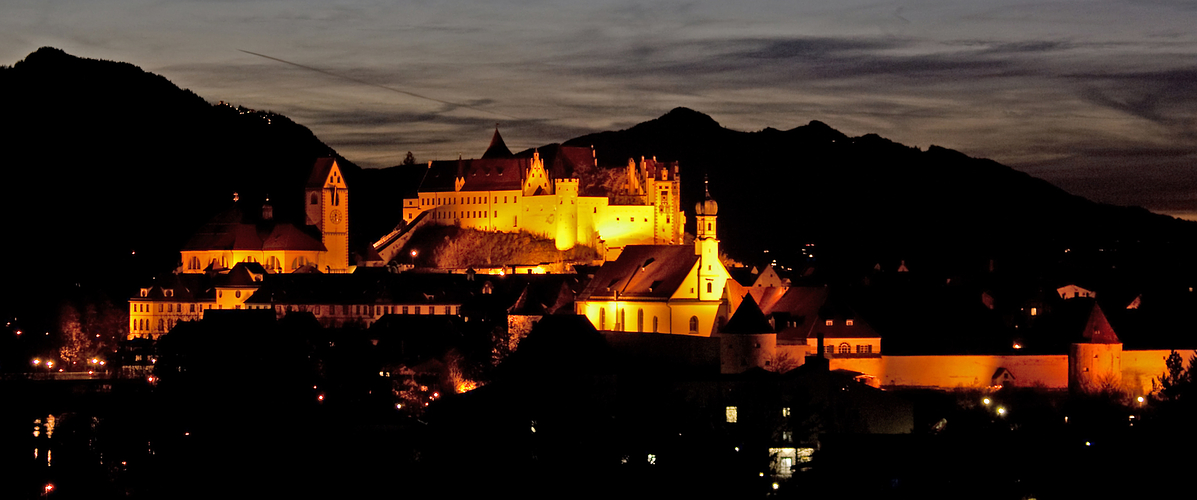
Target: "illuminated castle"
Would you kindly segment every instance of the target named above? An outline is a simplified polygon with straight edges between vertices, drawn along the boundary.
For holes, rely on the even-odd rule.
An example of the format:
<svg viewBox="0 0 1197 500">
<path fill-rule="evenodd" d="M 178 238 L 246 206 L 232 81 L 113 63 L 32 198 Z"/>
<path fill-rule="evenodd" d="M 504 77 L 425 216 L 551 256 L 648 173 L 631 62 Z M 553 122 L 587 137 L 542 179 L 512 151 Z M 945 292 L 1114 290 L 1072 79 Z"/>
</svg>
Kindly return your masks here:
<svg viewBox="0 0 1197 500">
<path fill-rule="evenodd" d="M 567 250 L 579 244 L 596 248 L 612 259 L 627 245 L 650 244 L 681 245 L 685 219 L 680 204 L 680 188 L 677 163 L 661 163 L 653 159 L 630 160 L 619 185 L 592 196 L 580 193 L 578 171 L 588 169 L 595 170 L 596 162 L 592 148 L 561 146 L 551 151 L 547 158 L 536 151 L 525 157 L 512 155 L 496 129 L 490 146 L 480 159 L 430 162 L 416 198 L 404 199 L 403 217 L 410 227 L 422 223 L 453 225 L 487 231 L 525 232 L 555 240 L 557 250 Z M 374 247 L 385 258 L 391 253 L 386 250 L 394 240 L 384 237 Z"/>
</svg>

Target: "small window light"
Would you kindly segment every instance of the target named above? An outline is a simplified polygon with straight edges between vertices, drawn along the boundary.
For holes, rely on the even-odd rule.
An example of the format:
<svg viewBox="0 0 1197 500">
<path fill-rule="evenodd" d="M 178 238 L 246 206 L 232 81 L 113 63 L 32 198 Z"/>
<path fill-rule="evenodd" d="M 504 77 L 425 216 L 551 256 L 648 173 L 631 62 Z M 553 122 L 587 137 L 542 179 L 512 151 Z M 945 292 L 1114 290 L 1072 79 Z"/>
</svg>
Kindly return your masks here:
<svg viewBox="0 0 1197 500">
<path fill-rule="evenodd" d="M 852 319 L 848 319 L 845 321 L 845 325 L 848 326 L 853 326 L 854 322 L 854 320 Z"/>
<path fill-rule="evenodd" d="M 828 319 L 825 321 L 825 325 L 828 326 L 833 326 L 833 321 L 832 319 Z"/>
</svg>

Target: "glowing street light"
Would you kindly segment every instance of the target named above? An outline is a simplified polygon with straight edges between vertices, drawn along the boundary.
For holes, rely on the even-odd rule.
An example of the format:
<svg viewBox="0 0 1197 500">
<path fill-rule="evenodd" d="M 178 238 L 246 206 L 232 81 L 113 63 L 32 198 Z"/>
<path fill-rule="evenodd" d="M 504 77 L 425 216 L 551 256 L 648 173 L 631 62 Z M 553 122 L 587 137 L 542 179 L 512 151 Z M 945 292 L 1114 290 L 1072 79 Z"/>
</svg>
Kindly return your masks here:
<svg viewBox="0 0 1197 500">
<path fill-rule="evenodd" d="M 990 406 L 991 402 L 990 398 L 984 398 L 982 401 L 983 404 L 988 406 L 989 404 Z"/>
<path fill-rule="evenodd" d="M 1007 410 L 1003 407 L 998 407 L 997 409 L 997 413 L 1002 416 L 1004 416 L 1007 412 Z"/>
</svg>

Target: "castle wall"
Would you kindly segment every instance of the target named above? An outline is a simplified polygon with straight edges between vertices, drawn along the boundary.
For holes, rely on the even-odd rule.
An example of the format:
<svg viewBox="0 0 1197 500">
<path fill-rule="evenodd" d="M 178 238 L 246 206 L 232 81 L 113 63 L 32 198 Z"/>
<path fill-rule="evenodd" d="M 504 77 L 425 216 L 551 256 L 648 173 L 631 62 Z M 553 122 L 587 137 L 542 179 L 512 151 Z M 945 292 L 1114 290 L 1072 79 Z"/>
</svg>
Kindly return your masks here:
<svg viewBox="0 0 1197 500">
<path fill-rule="evenodd" d="M 596 215 L 599 237 L 605 241 L 607 247 L 621 247 L 638 244 L 654 244 L 654 225 L 655 207 L 651 205 L 608 205 Z"/>
<path fill-rule="evenodd" d="M 1006 368 L 1015 377 L 1016 385 L 1025 387 L 1034 386 L 1057 389 L 1068 388 L 1068 357 L 1064 355 L 997 355 L 993 356 L 975 355 L 890 356 L 858 358 L 833 358 L 829 360 L 831 369 L 843 369 L 861 372 L 878 378 L 883 386 L 899 386 L 932 387 L 943 389 L 962 387 L 980 388 L 989 386 L 993 375 L 1000 368 Z"/>
<path fill-rule="evenodd" d="M 1121 380 L 1123 388 L 1133 394 L 1148 394 L 1152 392 L 1154 381 L 1166 373 L 1166 361 L 1172 350 L 1128 350 L 1122 352 Z M 1188 368 L 1189 361 L 1197 351 L 1193 350 L 1177 350 Z"/>
</svg>

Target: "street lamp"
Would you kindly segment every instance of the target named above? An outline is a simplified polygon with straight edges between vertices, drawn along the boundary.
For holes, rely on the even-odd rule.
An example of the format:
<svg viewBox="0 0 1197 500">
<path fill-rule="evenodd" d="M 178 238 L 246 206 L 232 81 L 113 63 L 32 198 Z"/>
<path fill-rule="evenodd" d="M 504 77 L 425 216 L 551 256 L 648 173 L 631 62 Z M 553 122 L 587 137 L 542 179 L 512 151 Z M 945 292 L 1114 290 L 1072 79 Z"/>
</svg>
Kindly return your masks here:
<svg viewBox="0 0 1197 500">
<path fill-rule="evenodd" d="M 410 251 L 411 260 L 411 264 L 414 270 L 415 264 L 415 260 L 418 254 L 418 252 L 415 248 Z"/>
</svg>

